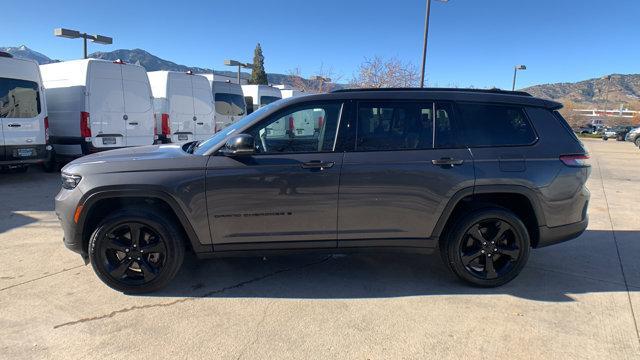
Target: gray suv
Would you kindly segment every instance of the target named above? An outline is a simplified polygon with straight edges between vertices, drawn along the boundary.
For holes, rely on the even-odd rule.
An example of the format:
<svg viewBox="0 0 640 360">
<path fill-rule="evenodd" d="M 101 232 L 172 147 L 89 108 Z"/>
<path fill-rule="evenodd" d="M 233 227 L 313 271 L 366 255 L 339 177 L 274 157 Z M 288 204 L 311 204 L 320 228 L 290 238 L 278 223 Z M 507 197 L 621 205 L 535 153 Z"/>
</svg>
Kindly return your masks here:
<svg viewBox="0 0 640 360">
<path fill-rule="evenodd" d="M 517 91 L 449 89 L 358 89 L 286 99 L 265 106 L 206 140 L 182 145 L 158 145 L 101 152 L 75 160 L 62 169 L 62 188 L 56 198 L 56 211 L 64 230 L 64 244 L 90 262 L 99 278 L 112 288 L 129 293 L 154 291 L 167 285 L 180 268 L 186 250 L 200 257 L 260 255 L 304 250 L 334 253 L 374 248 L 383 251 L 402 249 L 425 253 L 439 251 L 446 265 L 460 278 L 476 286 L 501 286 L 516 277 L 527 261 L 530 250 L 578 237 L 586 229 L 589 193 L 585 186 L 590 171 L 587 152 L 557 111 L 562 105 Z"/>
</svg>

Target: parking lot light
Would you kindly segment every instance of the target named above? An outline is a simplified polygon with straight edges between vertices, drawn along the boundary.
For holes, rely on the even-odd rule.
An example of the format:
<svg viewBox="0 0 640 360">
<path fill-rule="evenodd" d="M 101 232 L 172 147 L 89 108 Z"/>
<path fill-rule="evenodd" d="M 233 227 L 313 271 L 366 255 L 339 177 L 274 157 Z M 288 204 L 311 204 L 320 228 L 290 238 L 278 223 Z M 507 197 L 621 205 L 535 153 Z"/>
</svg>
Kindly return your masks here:
<svg viewBox="0 0 640 360">
<path fill-rule="evenodd" d="M 244 63 L 234 60 L 225 60 L 224 63 L 227 66 L 236 66 L 238 67 L 237 74 L 237 83 L 240 84 L 241 68 L 253 68 L 253 64 L 249 63 Z"/>
<path fill-rule="evenodd" d="M 516 65 L 514 68 L 514 73 L 512 87 L 512 91 L 515 91 L 515 89 L 517 73 L 518 70 L 525 70 L 527 69 L 526 65 Z"/>
<path fill-rule="evenodd" d="M 102 35 L 92 35 L 75 30 L 73 30 L 62 28 L 55 28 L 54 31 L 54 36 L 61 37 L 70 39 L 83 38 L 84 59 L 88 58 L 87 44 L 87 40 L 90 40 L 95 43 L 100 44 L 108 45 L 113 43 L 113 38 Z"/>
</svg>

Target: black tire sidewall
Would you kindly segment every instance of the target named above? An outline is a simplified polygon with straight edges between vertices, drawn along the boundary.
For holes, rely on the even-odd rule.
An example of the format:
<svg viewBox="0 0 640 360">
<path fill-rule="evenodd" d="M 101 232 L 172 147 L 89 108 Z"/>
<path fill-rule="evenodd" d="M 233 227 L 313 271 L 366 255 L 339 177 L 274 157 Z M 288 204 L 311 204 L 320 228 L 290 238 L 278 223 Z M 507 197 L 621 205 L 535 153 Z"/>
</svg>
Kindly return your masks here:
<svg viewBox="0 0 640 360">
<path fill-rule="evenodd" d="M 146 209 L 130 209 L 126 210 L 119 210 L 106 217 L 96 228 L 89 241 L 89 258 L 95 273 L 105 284 L 115 290 L 127 293 L 143 293 L 156 291 L 164 287 L 174 278 L 181 266 L 184 256 L 184 246 L 180 232 L 174 223 L 166 220 L 154 212 Z M 114 279 L 109 275 L 101 261 L 101 257 L 98 251 L 100 247 L 100 242 L 105 239 L 108 231 L 116 226 L 128 222 L 134 222 L 141 223 L 153 229 L 162 236 L 166 247 L 166 257 L 164 265 L 157 277 L 148 283 L 140 285 L 130 285 L 122 283 Z"/>
<path fill-rule="evenodd" d="M 502 285 L 514 279 L 521 271 L 526 264 L 530 253 L 530 237 L 526 227 L 522 221 L 513 213 L 505 209 L 497 208 L 487 208 L 474 211 L 458 220 L 451 229 L 442 250 L 443 259 L 447 262 L 448 267 L 461 279 L 470 284 L 481 287 L 494 287 Z M 513 268 L 507 273 L 495 279 L 482 279 L 475 276 L 468 271 L 463 264 L 459 251 L 460 245 L 465 233 L 470 227 L 476 223 L 487 219 L 498 219 L 507 222 L 514 230 L 522 243 L 521 245 L 522 251 L 520 257 Z"/>
</svg>

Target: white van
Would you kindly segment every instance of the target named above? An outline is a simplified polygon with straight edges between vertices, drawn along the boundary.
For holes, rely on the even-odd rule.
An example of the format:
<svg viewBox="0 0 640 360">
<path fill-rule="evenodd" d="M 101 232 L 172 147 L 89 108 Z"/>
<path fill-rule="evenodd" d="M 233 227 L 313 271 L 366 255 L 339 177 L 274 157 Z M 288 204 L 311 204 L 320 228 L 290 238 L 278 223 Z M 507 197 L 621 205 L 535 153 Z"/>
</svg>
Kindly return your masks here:
<svg viewBox="0 0 640 360">
<path fill-rule="evenodd" d="M 241 85 L 227 81 L 213 81 L 211 76 L 206 76 L 210 81 L 211 87 L 211 91 L 213 95 L 215 103 L 215 128 L 216 132 L 221 130 L 245 116 L 246 114 L 247 107 Z"/>
<path fill-rule="evenodd" d="M 113 62 L 95 59 L 85 59 L 49 64 L 40 66 L 46 91 L 48 110 L 50 121 L 51 140 L 58 155 L 74 157 L 88 154 L 97 151 L 130 146 L 151 145 L 155 140 L 154 122 L 151 91 L 146 71 L 142 66 L 124 63 L 118 60 Z"/>
<path fill-rule="evenodd" d="M 279 89 L 275 87 L 267 85 L 242 85 L 242 89 L 247 107 L 247 114 L 251 113 L 255 110 L 261 107 L 269 104 L 275 101 L 282 99 L 281 93 Z"/>
<path fill-rule="evenodd" d="M 275 85 L 274 87 L 280 89 L 282 98 L 284 99 L 308 95 L 308 94 L 303 91 L 295 89 L 293 87 L 286 85 Z"/>
<path fill-rule="evenodd" d="M 27 165 L 39 163 L 44 165 L 46 171 L 51 171 L 55 170 L 52 148 L 49 144 L 49 136 L 47 112 L 47 105 L 38 64 L 34 61 L 14 58 L 8 53 L 0 52 L 0 168 L 10 167 L 20 171 L 26 171 Z"/>
<path fill-rule="evenodd" d="M 207 139 L 215 133 L 214 118 L 214 104 L 209 82 L 204 76 L 194 75 L 190 72 L 156 71 L 147 73 L 148 75 L 154 100 L 154 110 L 156 122 L 156 131 L 160 141 L 164 143 L 181 143 Z"/>
</svg>

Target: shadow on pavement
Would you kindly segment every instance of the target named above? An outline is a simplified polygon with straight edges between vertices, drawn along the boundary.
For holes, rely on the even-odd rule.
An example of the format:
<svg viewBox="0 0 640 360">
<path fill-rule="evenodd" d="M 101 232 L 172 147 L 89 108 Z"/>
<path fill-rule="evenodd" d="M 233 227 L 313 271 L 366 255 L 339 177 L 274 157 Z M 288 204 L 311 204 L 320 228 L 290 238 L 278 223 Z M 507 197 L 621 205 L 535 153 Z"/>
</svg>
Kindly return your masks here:
<svg viewBox="0 0 640 360">
<path fill-rule="evenodd" d="M 615 244 L 610 231 L 588 231 L 579 238 L 569 242 L 533 251 L 529 262 L 520 276 L 510 283 L 499 288 L 487 289 L 471 287 L 461 282 L 445 268 L 438 254 L 429 255 L 389 253 L 385 254 L 320 255 L 286 256 L 264 258 L 222 258 L 198 262 L 192 255 L 186 259 L 181 271 L 167 289 L 151 295 L 155 296 L 240 298 L 245 297 L 307 299 L 347 299 L 437 295 L 504 294 L 533 300 L 556 302 L 574 301 L 572 295 L 599 292 L 627 292 L 627 286 L 621 272 Z M 630 287 L 631 291 L 640 291 L 640 274 L 635 274 L 633 279 L 639 287 Z M 638 239 L 640 232 L 633 231 L 630 237 Z M 634 253 L 639 254 L 640 246 L 634 243 Z"/>
</svg>

